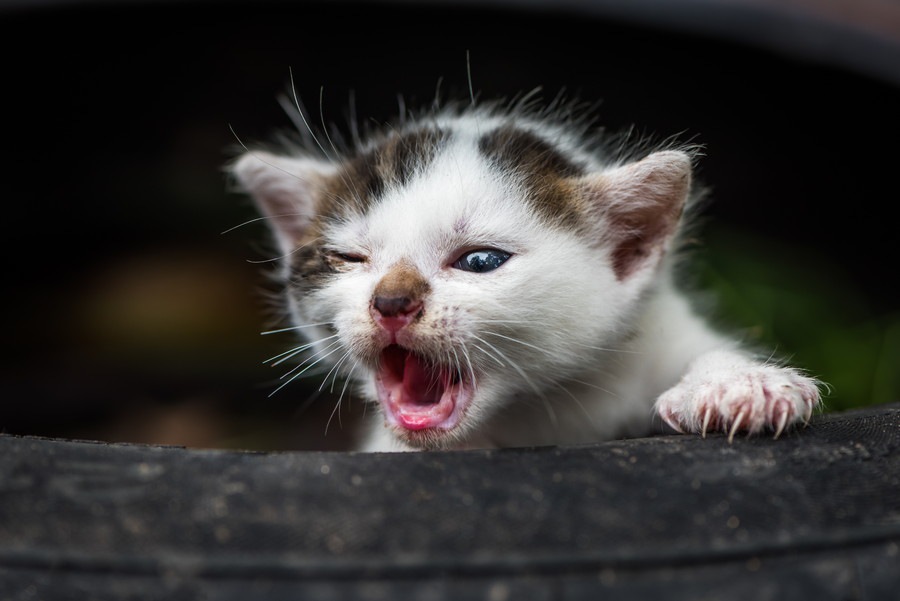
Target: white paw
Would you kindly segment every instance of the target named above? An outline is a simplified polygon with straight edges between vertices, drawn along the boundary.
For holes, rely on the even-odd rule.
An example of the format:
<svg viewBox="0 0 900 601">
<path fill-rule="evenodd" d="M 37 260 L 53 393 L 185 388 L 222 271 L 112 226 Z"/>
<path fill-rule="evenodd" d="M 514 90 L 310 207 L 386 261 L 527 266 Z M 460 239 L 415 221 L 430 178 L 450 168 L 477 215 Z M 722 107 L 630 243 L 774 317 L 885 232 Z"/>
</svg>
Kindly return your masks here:
<svg viewBox="0 0 900 601">
<path fill-rule="evenodd" d="M 665 392 L 657 399 L 656 408 L 663 420 L 677 431 L 684 433 L 699 433 L 705 436 L 708 431 L 728 432 L 730 442 L 738 430 L 754 434 L 767 430 L 774 431 L 775 439 L 787 428 L 801 422 L 808 422 L 814 409 L 820 402 L 818 382 L 790 368 L 758 364 L 743 360 L 723 361 L 718 358 L 712 361 L 701 361 L 689 370 L 677 385 Z"/>
</svg>

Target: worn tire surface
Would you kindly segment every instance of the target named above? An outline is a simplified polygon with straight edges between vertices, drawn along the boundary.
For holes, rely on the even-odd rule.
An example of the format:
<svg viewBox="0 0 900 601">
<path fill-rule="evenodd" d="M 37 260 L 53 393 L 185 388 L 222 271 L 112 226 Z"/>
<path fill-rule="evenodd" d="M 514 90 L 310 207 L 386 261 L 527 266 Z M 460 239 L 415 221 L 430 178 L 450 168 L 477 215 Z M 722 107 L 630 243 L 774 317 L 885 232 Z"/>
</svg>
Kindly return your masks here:
<svg viewBox="0 0 900 601">
<path fill-rule="evenodd" d="M 364 454 L 325 452 L 247 453 L 0 436 L 0 599 L 144 600 L 247 599 L 491 599 L 760 599 L 896 599 L 900 573 L 900 403 L 816 417 L 809 427 L 774 441 L 767 438 L 737 439 L 730 445 L 724 437 L 662 436 L 576 447 L 398 454 Z"/>
</svg>

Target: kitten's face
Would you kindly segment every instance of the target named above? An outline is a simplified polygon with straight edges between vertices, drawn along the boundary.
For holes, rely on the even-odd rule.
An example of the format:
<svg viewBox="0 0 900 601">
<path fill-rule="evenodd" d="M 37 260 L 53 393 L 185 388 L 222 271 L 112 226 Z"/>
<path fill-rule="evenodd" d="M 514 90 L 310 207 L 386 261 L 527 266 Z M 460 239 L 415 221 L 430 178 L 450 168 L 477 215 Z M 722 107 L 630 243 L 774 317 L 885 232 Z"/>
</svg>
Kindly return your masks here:
<svg viewBox="0 0 900 601">
<path fill-rule="evenodd" d="M 297 324 L 329 324 L 306 332 L 313 340 L 322 339 L 314 351 L 362 384 L 366 395 L 380 405 L 386 426 L 403 442 L 413 447 L 436 448 L 465 444 L 491 416 L 523 399 L 535 399 L 595 361 L 598 347 L 612 346 L 626 334 L 623 317 L 648 284 L 679 212 L 667 203 L 651 210 L 652 218 L 630 211 L 600 210 L 594 197 L 619 193 L 616 176 L 606 176 L 600 184 L 586 168 L 561 154 L 548 164 L 545 160 L 553 148 L 540 146 L 542 178 L 532 177 L 537 164 L 521 153 L 506 158 L 488 143 L 490 134 L 447 130 L 392 139 L 339 166 L 268 155 L 246 155 L 234 170 L 272 220 L 286 255 L 289 305 Z M 518 142 L 526 150 L 534 145 L 532 138 L 515 140 L 504 129 L 502 153 Z M 627 223 L 628 235 L 613 233 L 620 223 Z M 665 166 L 681 160 L 669 156 Z"/>
<path fill-rule="evenodd" d="M 369 210 L 325 228 L 322 252 L 331 254 L 335 272 L 320 288 L 292 295 L 300 314 L 310 321 L 333 323 L 343 345 L 367 373 L 367 391 L 381 403 L 386 421 L 403 440 L 414 445 L 432 445 L 460 437 L 516 395 L 546 388 L 547 375 L 566 369 L 572 359 L 597 340 L 590 329 L 607 330 L 616 311 L 611 272 L 602 253 L 586 245 L 575 235 L 546 226 L 519 200 L 516 188 L 491 176 L 483 164 L 450 154 L 399 190 L 391 192 Z"/>
</svg>

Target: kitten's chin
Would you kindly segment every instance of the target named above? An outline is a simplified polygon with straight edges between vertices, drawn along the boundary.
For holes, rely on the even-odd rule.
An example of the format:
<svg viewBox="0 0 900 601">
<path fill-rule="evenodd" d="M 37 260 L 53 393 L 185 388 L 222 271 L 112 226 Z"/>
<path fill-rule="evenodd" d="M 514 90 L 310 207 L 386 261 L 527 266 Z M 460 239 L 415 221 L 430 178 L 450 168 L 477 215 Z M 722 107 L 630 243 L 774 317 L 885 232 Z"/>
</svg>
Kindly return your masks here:
<svg viewBox="0 0 900 601">
<path fill-rule="evenodd" d="M 474 386 L 470 379 L 465 377 L 460 370 L 451 365 L 431 362 L 426 358 L 398 345 L 391 345 L 383 350 L 375 377 L 376 389 L 388 422 L 406 442 L 419 446 L 416 441 L 432 441 L 425 446 L 441 446 L 438 439 L 455 437 L 452 431 L 458 427 L 471 401 Z"/>
</svg>

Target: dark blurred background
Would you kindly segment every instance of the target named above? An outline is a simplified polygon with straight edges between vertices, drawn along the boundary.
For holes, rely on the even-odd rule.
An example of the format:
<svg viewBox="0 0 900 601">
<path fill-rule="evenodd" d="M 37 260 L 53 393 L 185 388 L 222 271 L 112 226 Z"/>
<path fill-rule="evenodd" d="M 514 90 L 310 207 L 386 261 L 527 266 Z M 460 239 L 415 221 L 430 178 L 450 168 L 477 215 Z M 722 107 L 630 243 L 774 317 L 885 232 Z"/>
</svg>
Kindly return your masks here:
<svg viewBox="0 0 900 601">
<path fill-rule="evenodd" d="M 832 385 L 828 410 L 900 400 L 900 303 L 897 299 L 897 204 L 900 13 L 889 1 L 775 2 L 576 2 L 405 3 L 297 2 L 0 2 L 3 211 L 3 354 L 0 366 L 0 431 L 19 434 L 250 449 L 339 449 L 353 433 L 353 419 L 345 407 L 326 429 L 335 396 L 316 393 L 320 380 L 298 381 L 269 398 L 283 371 L 261 363 L 290 345 L 290 336 L 259 336 L 272 325 L 265 310 L 265 233 L 258 223 L 221 233 L 256 216 L 246 199 L 229 191 L 222 168 L 238 138 L 251 144 L 292 125 L 276 99 L 293 75 L 298 93 L 314 115 L 345 130 L 351 96 L 359 121 L 385 122 L 396 113 L 400 93 L 409 107 L 429 104 L 439 83 L 445 97 L 467 97 L 467 52 L 473 84 L 481 98 L 507 97 L 542 85 L 547 101 L 561 90 L 599 104 L 598 115 L 607 128 L 691 140 L 706 147 L 698 175 L 713 191 L 695 257 L 699 283 L 715 288 L 721 301 L 715 320 L 748 333 Z"/>
</svg>

